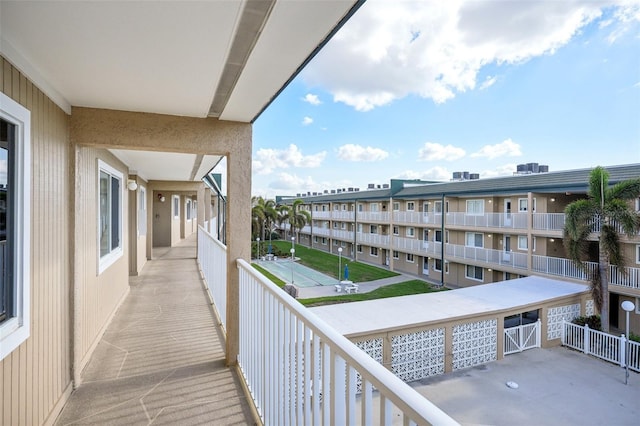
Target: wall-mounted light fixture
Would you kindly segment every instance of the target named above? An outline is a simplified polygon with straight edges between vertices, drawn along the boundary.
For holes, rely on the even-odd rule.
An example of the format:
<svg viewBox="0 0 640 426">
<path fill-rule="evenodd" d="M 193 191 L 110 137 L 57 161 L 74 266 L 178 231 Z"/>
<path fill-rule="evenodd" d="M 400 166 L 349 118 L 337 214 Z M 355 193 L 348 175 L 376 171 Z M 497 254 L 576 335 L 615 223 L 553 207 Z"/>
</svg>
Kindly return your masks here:
<svg viewBox="0 0 640 426">
<path fill-rule="evenodd" d="M 555 198 L 551 198 L 550 200 L 551 202 L 555 202 Z"/>
<path fill-rule="evenodd" d="M 160 193 L 158 193 L 157 196 L 159 201 L 161 202 L 165 202 L 166 198 Z"/>
<path fill-rule="evenodd" d="M 550 238 L 549 241 L 553 243 L 555 241 L 554 238 Z"/>
<path fill-rule="evenodd" d="M 128 180 L 127 186 L 128 190 L 133 191 L 135 191 L 136 190 L 138 186 L 135 180 Z"/>
</svg>

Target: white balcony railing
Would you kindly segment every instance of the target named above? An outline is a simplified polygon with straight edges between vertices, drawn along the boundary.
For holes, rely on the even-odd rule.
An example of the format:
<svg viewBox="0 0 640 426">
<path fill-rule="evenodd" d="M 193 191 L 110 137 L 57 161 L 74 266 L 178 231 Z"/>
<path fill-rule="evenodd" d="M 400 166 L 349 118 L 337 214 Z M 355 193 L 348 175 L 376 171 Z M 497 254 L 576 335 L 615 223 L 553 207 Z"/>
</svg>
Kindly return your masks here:
<svg viewBox="0 0 640 426">
<path fill-rule="evenodd" d="M 349 221 L 352 222 L 355 220 L 355 212 L 351 211 L 336 211 L 334 210 L 331 215 L 331 218 L 335 220 Z"/>
<path fill-rule="evenodd" d="M 457 424 L 454 420 L 368 355 L 256 271 L 245 260 L 238 260 L 240 279 L 240 345 L 238 364 L 264 425 L 311 424 L 379 424 L 390 425 L 394 422 L 395 410 L 401 412 L 401 424 Z M 373 387 L 377 390 L 379 404 L 373 404 Z"/>
<path fill-rule="evenodd" d="M 313 211 L 312 214 L 312 218 L 315 219 L 327 219 L 327 220 L 331 218 L 331 212 L 329 211 Z"/>
<path fill-rule="evenodd" d="M 357 233 L 357 243 L 360 244 L 374 245 L 381 248 L 386 248 L 389 244 L 389 236 L 387 235 L 376 234 L 364 233 Z"/>
<path fill-rule="evenodd" d="M 354 232 L 350 231 L 342 230 L 334 230 L 333 233 L 333 237 L 340 240 L 344 241 L 348 241 L 352 242 L 354 238 Z"/>
<path fill-rule="evenodd" d="M 417 239 L 413 238 L 409 238 L 394 236 L 392 240 L 392 248 L 396 250 L 406 250 L 414 252 L 426 251 L 430 243 L 430 242 Z"/>
<path fill-rule="evenodd" d="M 527 229 L 527 213 L 487 213 L 475 215 L 469 214 L 462 212 L 452 212 L 445 215 L 445 222 L 447 226 L 461 226 L 480 227 L 495 228 L 518 229 Z"/>
<path fill-rule="evenodd" d="M 411 211 L 393 211 L 393 222 L 397 224 L 415 224 L 428 223 L 428 216 L 427 216 L 421 212 Z"/>
<path fill-rule="evenodd" d="M 313 235 L 318 236 L 322 236 L 329 237 L 331 233 L 331 230 L 327 228 L 321 228 L 319 227 L 315 228 L 314 226 L 313 231 Z"/>
<path fill-rule="evenodd" d="M 299 231 L 300 233 L 305 234 L 311 234 L 311 226 L 307 225 L 306 225 L 301 229 Z"/>
<path fill-rule="evenodd" d="M 382 222 L 389 223 L 389 212 L 358 212 L 357 217 L 358 222 Z"/>
<path fill-rule="evenodd" d="M 223 328 L 226 329 L 226 314 L 227 284 L 227 251 L 226 246 L 221 243 L 202 227 L 198 226 L 198 243 L 197 258 L 210 294 L 216 307 Z"/>
<path fill-rule="evenodd" d="M 640 289 L 640 268 L 631 267 L 627 267 L 624 274 L 616 265 L 610 265 L 610 284 L 616 285 L 629 288 L 636 289 Z"/>
<path fill-rule="evenodd" d="M 460 245 L 446 244 L 445 251 L 447 258 L 451 260 L 455 259 L 479 261 L 495 265 L 508 266 L 519 269 L 527 269 L 527 254 L 516 252 L 490 249 Z"/>
<path fill-rule="evenodd" d="M 535 272 L 587 281 L 593 272 L 597 271 L 598 264 L 595 262 L 583 262 L 584 268 L 578 267 L 574 262 L 569 259 L 534 255 L 533 258 L 532 270 Z"/>
<path fill-rule="evenodd" d="M 560 231 L 564 230 L 565 220 L 565 213 L 533 213 L 533 229 L 537 230 Z"/>
</svg>

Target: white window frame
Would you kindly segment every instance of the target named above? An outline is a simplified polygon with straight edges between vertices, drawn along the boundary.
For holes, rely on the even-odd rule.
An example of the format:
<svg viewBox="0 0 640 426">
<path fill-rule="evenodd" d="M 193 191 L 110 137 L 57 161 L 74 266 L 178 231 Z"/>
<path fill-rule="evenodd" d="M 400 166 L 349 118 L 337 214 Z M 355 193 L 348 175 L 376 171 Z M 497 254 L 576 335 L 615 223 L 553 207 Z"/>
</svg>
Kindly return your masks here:
<svg viewBox="0 0 640 426">
<path fill-rule="evenodd" d="M 484 200 L 482 199 L 475 199 L 471 200 L 466 200 L 466 214 L 469 215 L 483 215 L 484 213 Z"/>
<path fill-rule="evenodd" d="M 97 206 L 97 239 L 98 275 L 107 269 L 121 257 L 123 256 L 123 229 L 122 229 L 124 214 L 124 198 L 123 194 L 124 188 L 124 174 L 120 171 L 111 166 L 102 160 L 98 160 L 98 175 L 96 191 L 98 195 L 97 199 L 98 205 L 100 200 L 99 197 L 100 173 L 103 172 L 109 174 L 111 183 L 111 178 L 115 178 L 120 180 L 120 190 L 118 195 L 119 199 L 119 218 L 118 222 L 119 244 L 115 249 L 111 249 L 110 252 L 101 257 L 100 251 L 100 236 L 101 232 L 100 227 L 101 222 L 100 213 L 100 205 Z"/>
<path fill-rule="evenodd" d="M 528 250 L 528 240 L 527 236 L 519 235 L 517 245 L 518 243 L 518 250 Z"/>
<path fill-rule="evenodd" d="M 393 235 L 398 236 L 399 234 L 399 226 L 397 225 L 393 225 Z"/>
<path fill-rule="evenodd" d="M 346 222 L 341 222 L 341 226 L 340 226 L 342 230 L 345 230 L 346 228 Z"/>
<path fill-rule="evenodd" d="M 468 279 L 476 281 L 483 282 L 484 280 L 484 268 L 478 266 L 470 265 L 465 265 L 465 277 Z M 477 278 L 474 273 L 474 275 L 473 276 L 469 275 L 469 268 L 473 268 L 474 272 L 480 271 L 481 273 L 481 278 Z"/>
<path fill-rule="evenodd" d="M 334 204 L 334 211 L 339 211 L 340 209 L 340 205 L 338 204 Z"/>
<path fill-rule="evenodd" d="M 640 264 L 640 245 L 636 245 L 636 264 Z"/>
<path fill-rule="evenodd" d="M 322 237 L 322 245 L 327 245 L 327 239 L 326 237 Z"/>
<path fill-rule="evenodd" d="M 466 232 L 465 235 L 465 246 L 468 247 L 483 248 L 484 246 L 484 235 L 483 233 L 473 232 Z M 481 238 L 481 245 L 476 245 L 476 238 L 479 234 Z M 470 244 L 470 237 L 473 236 L 473 244 Z"/>
<path fill-rule="evenodd" d="M 405 231 L 407 237 L 415 237 L 415 228 L 413 227 L 407 227 Z"/>
<path fill-rule="evenodd" d="M 415 202 L 407 202 L 407 208 L 406 206 L 407 211 L 415 211 Z"/>
<path fill-rule="evenodd" d="M 371 203 L 370 206 L 370 212 L 375 213 L 379 212 L 379 204 L 377 203 Z"/>
<path fill-rule="evenodd" d="M 356 247 L 357 253 L 363 253 L 362 246 L 361 244 L 357 244 Z"/>
<path fill-rule="evenodd" d="M 414 254 L 410 253 L 406 253 L 406 262 L 409 263 L 415 263 L 415 259 Z"/>
<path fill-rule="evenodd" d="M 371 246 L 370 249 L 370 256 L 374 257 L 378 257 L 378 255 L 379 251 L 377 247 Z M 375 250 L 375 255 L 374 253 Z"/>
<path fill-rule="evenodd" d="M 392 207 L 394 212 L 395 211 L 399 211 L 399 202 L 393 202 Z"/>
<path fill-rule="evenodd" d="M 399 251 L 395 250 L 393 250 L 392 253 L 393 259 L 399 259 Z"/>
<path fill-rule="evenodd" d="M 12 316 L 0 323 L 0 360 L 5 358 L 30 337 L 30 244 L 31 208 L 30 204 L 31 192 L 31 120 L 30 111 L 25 108 L 4 94 L 0 92 L 0 118 L 15 127 L 14 160 L 15 175 L 13 188 L 15 192 L 14 211 L 15 218 L 13 262 L 13 293 Z"/>
<path fill-rule="evenodd" d="M 346 247 L 346 243 L 345 241 L 341 241 L 340 244 L 341 247 Z"/>
<path fill-rule="evenodd" d="M 378 234 L 378 225 L 370 225 L 370 234 Z"/>
<path fill-rule="evenodd" d="M 147 210 L 146 187 L 139 184 L 138 191 L 138 210 L 137 233 L 137 237 L 143 236 L 147 234 Z M 142 223 L 144 226 L 140 227 Z"/>
<path fill-rule="evenodd" d="M 172 200 L 173 218 L 175 219 L 179 219 L 180 217 L 180 196 L 178 195 L 174 195 L 172 196 Z"/>
<path fill-rule="evenodd" d="M 432 266 L 434 272 L 442 272 L 442 267 L 443 261 L 440 259 L 434 258 Z M 438 261 L 440 264 L 440 269 L 438 269 L 437 264 L 438 266 Z"/>
<path fill-rule="evenodd" d="M 187 199 L 185 204 L 185 208 L 186 212 L 185 215 L 186 221 L 190 222 L 192 219 L 192 201 L 191 199 Z"/>
</svg>

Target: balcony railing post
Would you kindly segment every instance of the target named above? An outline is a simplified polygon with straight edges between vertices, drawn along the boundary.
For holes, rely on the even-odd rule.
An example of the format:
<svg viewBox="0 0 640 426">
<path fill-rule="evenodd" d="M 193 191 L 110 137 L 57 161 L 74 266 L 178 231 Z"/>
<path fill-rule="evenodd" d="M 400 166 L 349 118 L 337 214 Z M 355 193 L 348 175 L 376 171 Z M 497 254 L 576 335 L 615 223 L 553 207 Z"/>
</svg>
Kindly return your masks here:
<svg viewBox="0 0 640 426">
<path fill-rule="evenodd" d="M 583 351 L 586 355 L 590 353 L 590 329 L 588 324 L 585 324 L 584 329 L 584 346 Z"/>
</svg>

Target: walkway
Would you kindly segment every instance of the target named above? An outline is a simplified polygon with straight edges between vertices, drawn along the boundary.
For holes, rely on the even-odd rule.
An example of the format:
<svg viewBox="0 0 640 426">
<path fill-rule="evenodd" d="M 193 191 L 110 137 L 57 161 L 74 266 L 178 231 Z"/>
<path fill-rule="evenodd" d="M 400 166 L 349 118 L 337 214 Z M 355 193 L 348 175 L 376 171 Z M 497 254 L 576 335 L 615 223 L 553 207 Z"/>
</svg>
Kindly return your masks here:
<svg viewBox="0 0 640 426">
<path fill-rule="evenodd" d="M 154 260 L 148 262 L 139 277 L 130 277 L 131 292 L 116 314 L 83 373 L 83 383 L 72 396 L 55 424 L 127 425 L 170 424 L 190 425 L 203 424 L 229 425 L 236 424 L 254 424 L 249 407 L 236 374 L 224 366 L 223 340 L 201 281 L 195 258 L 196 238 L 195 234 L 173 248 L 154 249 Z"/>
</svg>

